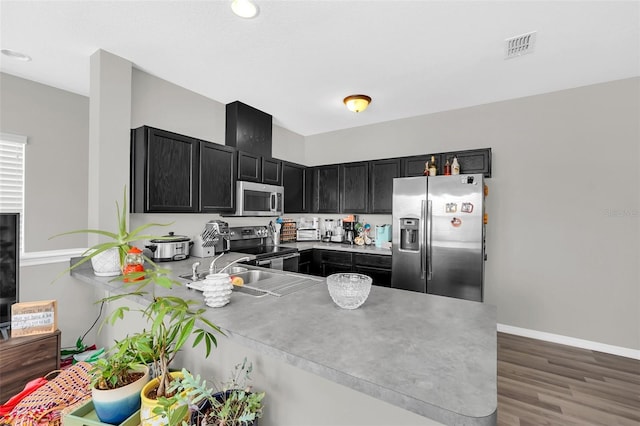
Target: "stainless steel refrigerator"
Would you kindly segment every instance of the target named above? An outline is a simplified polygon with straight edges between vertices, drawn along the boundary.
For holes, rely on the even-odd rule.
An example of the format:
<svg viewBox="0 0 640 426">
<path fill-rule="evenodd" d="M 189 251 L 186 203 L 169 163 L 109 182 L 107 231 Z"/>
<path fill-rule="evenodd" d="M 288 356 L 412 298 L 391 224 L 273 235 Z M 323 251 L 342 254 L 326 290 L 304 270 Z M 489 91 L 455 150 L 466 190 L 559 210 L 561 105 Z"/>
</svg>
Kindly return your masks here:
<svg viewBox="0 0 640 426">
<path fill-rule="evenodd" d="M 483 174 L 466 175 L 399 178 L 394 179 L 392 213 L 393 217 L 392 234 L 392 287 L 409 290 L 476 301 L 483 301 L 484 262 L 485 257 L 484 192 Z"/>
</svg>

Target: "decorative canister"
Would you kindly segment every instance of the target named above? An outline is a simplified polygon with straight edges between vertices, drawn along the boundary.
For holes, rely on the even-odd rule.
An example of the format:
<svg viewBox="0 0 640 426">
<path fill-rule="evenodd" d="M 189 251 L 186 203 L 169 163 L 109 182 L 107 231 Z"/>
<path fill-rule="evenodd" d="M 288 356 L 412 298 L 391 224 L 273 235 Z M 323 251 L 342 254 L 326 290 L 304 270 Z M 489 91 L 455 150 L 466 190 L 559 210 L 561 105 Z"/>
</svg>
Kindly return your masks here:
<svg viewBox="0 0 640 426">
<path fill-rule="evenodd" d="M 229 274 L 225 273 L 218 273 L 216 274 L 209 274 L 203 282 L 202 287 L 206 305 L 212 307 L 222 307 L 229 303 L 233 287 Z"/>
</svg>

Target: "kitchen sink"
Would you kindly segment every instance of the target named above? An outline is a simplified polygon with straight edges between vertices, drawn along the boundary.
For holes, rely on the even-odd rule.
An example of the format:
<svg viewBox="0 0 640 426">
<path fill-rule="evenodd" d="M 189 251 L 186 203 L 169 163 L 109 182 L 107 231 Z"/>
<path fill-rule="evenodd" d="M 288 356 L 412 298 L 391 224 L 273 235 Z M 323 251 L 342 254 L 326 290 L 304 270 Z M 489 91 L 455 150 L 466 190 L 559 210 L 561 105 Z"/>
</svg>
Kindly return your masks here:
<svg viewBox="0 0 640 426">
<path fill-rule="evenodd" d="M 275 273 L 260 269 L 253 269 L 241 268 L 245 271 L 230 274 L 230 276 L 243 278 L 243 285 L 239 286 L 233 285 L 233 291 L 250 295 L 257 297 L 264 296 L 268 294 L 279 297 L 302 289 L 324 281 L 324 279 L 309 276 L 305 277 L 297 274 L 289 274 L 281 272 Z M 181 278 L 191 281 L 187 286 L 192 289 L 202 291 L 202 282 L 208 274 L 208 272 L 203 272 L 198 274 L 198 279 L 194 281 L 191 274 L 180 275 Z"/>
<path fill-rule="evenodd" d="M 251 270 L 241 273 L 233 274 L 233 276 L 242 278 L 245 284 L 249 284 L 264 280 L 273 278 L 279 276 L 279 274 L 272 273 L 260 270 Z"/>
</svg>

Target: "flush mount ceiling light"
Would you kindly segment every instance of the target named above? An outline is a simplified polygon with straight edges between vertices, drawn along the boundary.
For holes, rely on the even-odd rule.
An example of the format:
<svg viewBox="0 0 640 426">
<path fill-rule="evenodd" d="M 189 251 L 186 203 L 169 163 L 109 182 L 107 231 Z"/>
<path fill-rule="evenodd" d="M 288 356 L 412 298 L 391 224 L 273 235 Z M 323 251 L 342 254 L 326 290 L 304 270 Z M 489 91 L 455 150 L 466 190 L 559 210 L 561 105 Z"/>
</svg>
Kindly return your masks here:
<svg viewBox="0 0 640 426">
<path fill-rule="evenodd" d="M 1 49 L 0 52 L 4 55 L 13 59 L 26 62 L 30 61 L 33 59 L 31 57 L 27 55 L 20 52 L 9 49 Z"/>
<path fill-rule="evenodd" d="M 249 0 L 233 0 L 231 4 L 231 9 L 237 16 L 248 19 L 252 18 L 256 16 L 258 12 L 258 8 L 254 3 Z"/>
<path fill-rule="evenodd" d="M 350 110 L 354 112 L 360 112 L 365 110 L 368 106 L 371 101 L 371 97 L 364 95 L 351 95 L 346 97 L 343 101 L 346 106 Z"/>
</svg>

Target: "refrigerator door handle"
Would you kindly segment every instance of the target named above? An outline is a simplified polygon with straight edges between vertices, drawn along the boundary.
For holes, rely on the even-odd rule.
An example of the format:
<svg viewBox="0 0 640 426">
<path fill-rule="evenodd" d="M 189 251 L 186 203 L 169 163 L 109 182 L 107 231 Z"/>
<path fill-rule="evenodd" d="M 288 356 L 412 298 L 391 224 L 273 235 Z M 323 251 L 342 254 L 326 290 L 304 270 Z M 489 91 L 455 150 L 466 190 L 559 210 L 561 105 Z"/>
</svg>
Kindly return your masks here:
<svg viewBox="0 0 640 426">
<path fill-rule="evenodd" d="M 421 281 L 425 279 L 426 270 L 425 263 L 426 265 L 425 242 L 425 227 L 423 224 L 423 229 L 419 236 L 419 247 L 420 265 L 421 277 L 420 275 Z M 425 224 L 426 222 L 426 201 L 421 199 L 420 223 Z"/>
<path fill-rule="evenodd" d="M 432 200 L 427 200 L 427 212 L 426 231 L 427 253 L 427 280 L 432 280 L 433 276 L 433 271 L 432 267 L 433 263 L 432 258 L 432 225 L 433 221 L 432 214 Z"/>
</svg>

